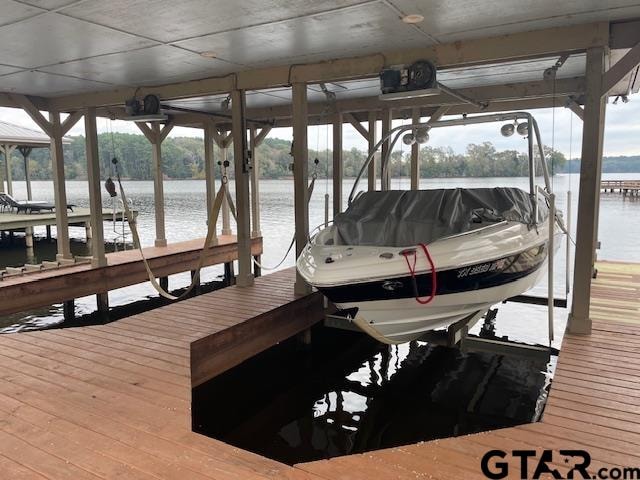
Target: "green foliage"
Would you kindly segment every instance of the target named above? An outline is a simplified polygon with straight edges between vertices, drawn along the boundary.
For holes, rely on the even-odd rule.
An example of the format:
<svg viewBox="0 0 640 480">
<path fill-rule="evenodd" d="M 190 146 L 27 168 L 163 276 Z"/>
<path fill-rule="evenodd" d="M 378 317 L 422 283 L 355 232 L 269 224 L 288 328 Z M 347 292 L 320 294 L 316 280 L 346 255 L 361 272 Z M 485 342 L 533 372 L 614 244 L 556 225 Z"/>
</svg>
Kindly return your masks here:
<svg viewBox="0 0 640 480">
<path fill-rule="evenodd" d="M 513 150 L 498 151 L 491 142 L 468 145 L 464 154 L 456 153 L 450 148 L 423 146 L 420 151 L 420 171 L 422 177 L 431 178 L 462 177 L 526 176 L 528 169 L 526 154 Z M 138 180 L 153 179 L 152 149 L 150 144 L 143 135 L 120 133 L 103 133 L 98 136 L 100 165 L 103 178 L 112 174 L 111 160 L 114 156 L 118 159 L 123 177 Z M 202 139 L 194 137 L 168 137 L 162 145 L 163 169 L 166 178 L 177 179 L 201 179 L 205 178 L 204 165 L 204 148 Z M 275 138 L 266 138 L 256 152 L 262 178 L 281 178 L 291 176 L 291 141 Z M 72 137 L 72 143 L 65 146 L 65 173 L 67 179 L 86 179 L 85 141 L 83 136 Z M 30 171 L 32 180 L 51 179 L 51 164 L 48 148 L 33 149 L 30 158 Z M 579 172 L 579 160 L 568 161 L 562 153 L 545 146 L 544 151 L 550 168 L 555 172 Z M 332 174 L 332 152 L 309 150 L 309 172 L 317 171 L 319 177 Z M 640 157 L 615 157 L 604 160 L 604 172 L 640 172 Z M 343 152 L 344 177 L 356 177 L 367 156 L 365 152 L 353 148 Z M 395 150 L 391 155 L 390 164 L 392 178 L 408 177 L 410 173 L 410 152 L 406 148 L 404 153 Z M 24 162 L 19 152 L 14 152 L 12 164 L 13 179 L 24 180 Z M 221 158 L 217 146 L 214 150 L 216 176 L 220 176 L 220 167 L 216 162 Z M 233 177 L 233 151 L 231 147 L 227 156 L 231 164 L 229 175 Z M 319 158 L 319 165 L 315 167 L 314 158 Z M 2 172 L 4 172 L 4 162 L 2 158 Z"/>
</svg>

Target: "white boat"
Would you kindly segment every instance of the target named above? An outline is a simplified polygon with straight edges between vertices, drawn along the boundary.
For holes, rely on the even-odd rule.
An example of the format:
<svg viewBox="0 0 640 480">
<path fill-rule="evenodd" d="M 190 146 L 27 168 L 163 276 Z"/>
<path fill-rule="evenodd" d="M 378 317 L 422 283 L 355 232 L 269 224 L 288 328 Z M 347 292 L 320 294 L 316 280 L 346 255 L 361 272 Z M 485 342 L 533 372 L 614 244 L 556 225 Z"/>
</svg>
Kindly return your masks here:
<svg viewBox="0 0 640 480">
<path fill-rule="evenodd" d="M 535 184 L 535 161 L 530 161 L 531 192 L 515 188 L 488 188 L 409 191 L 375 191 L 363 193 L 353 199 L 357 184 L 352 192 L 348 209 L 335 217 L 333 224 L 314 235 L 298 259 L 297 268 L 301 275 L 339 308 L 351 311 L 349 316 L 358 327 L 384 343 L 400 343 L 418 339 L 428 331 L 445 328 L 463 319 L 483 316 L 492 305 L 531 289 L 544 273 L 549 251 L 550 225 L 553 225 L 554 249 L 559 246 L 563 227 L 559 221 L 549 222 L 546 201 L 550 186 L 540 190 Z M 524 119 L 537 131 L 533 118 L 527 113 L 487 116 L 464 118 L 465 123 Z M 430 127 L 444 126 L 456 121 L 442 121 Z M 399 135 L 408 127 L 398 127 Z"/>
</svg>

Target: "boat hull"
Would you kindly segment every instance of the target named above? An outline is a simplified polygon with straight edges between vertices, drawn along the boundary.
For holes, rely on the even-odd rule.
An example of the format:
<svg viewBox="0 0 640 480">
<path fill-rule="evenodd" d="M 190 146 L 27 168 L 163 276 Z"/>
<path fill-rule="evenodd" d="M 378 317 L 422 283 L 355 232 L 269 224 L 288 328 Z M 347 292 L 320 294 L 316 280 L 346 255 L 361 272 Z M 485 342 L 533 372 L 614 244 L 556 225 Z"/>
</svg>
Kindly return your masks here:
<svg viewBox="0 0 640 480">
<path fill-rule="evenodd" d="M 458 293 L 437 294 L 431 302 L 425 305 L 418 303 L 414 297 L 379 300 L 367 300 L 335 303 L 337 307 L 344 310 L 358 308 L 353 322 L 367 333 L 385 343 L 403 343 L 417 339 L 428 331 L 442 329 L 468 317 L 478 314 L 484 314 L 493 305 L 506 299 L 520 294 L 535 286 L 544 272 L 543 268 L 538 267 L 517 279 L 501 285 L 475 290 L 462 291 Z M 331 294 L 324 293 L 331 300 Z"/>
<path fill-rule="evenodd" d="M 484 314 L 493 305 L 531 289 L 544 273 L 548 255 L 548 229 L 542 227 L 539 231 L 506 225 L 491 231 L 435 243 L 429 247 L 436 266 L 436 286 L 434 299 L 423 305 L 416 298 L 427 299 L 431 293 L 434 277 L 419 248 L 417 262 L 422 267 L 414 276 L 410 274 L 404 257 L 396 251 L 392 259 L 380 261 L 381 252 L 391 250 L 387 248 L 354 247 L 348 250 L 318 246 L 309 248 L 298 261 L 298 268 L 309 281 L 340 309 L 357 309 L 353 322 L 371 336 L 385 343 L 401 343 L 414 340 L 429 331 L 445 328 L 465 318 Z M 381 274 L 374 278 L 355 280 L 362 271 L 371 272 L 376 270 Z M 495 245 L 502 245 L 503 256 L 496 257 Z M 560 245 L 560 233 L 556 232 L 555 247 Z M 333 261 L 327 264 L 326 259 L 329 255 Z M 341 281 L 327 282 L 332 277 Z"/>
</svg>

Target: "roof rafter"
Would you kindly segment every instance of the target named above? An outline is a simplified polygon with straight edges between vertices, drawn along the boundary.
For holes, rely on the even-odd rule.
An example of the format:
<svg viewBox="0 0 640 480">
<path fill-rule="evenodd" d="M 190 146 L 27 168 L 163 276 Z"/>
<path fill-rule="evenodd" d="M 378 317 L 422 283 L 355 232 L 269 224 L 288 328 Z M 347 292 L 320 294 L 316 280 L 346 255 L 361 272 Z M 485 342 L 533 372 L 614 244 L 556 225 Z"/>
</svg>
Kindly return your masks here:
<svg viewBox="0 0 640 480">
<path fill-rule="evenodd" d="M 384 66 L 399 64 L 406 64 L 425 59 L 431 60 L 441 69 L 471 65 L 500 62 L 580 51 L 597 46 L 607 46 L 609 42 L 609 22 L 594 23 L 554 28 L 450 43 L 421 48 L 381 53 L 359 57 L 340 59 L 301 65 L 287 65 L 248 70 L 224 76 L 151 87 L 114 89 L 110 91 L 63 96 L 47 100 L 50 108 L 61 111 L 69 111 L 91 106 L 104 106 L 121 104 L 136 93 L 140 96 L 155 94 L 166 100 L 225 93 L 235 89 L 252 90 L 288 86 L 294 83 L 312 83 L 349 80 L 376 76 Z"/>
</svg>

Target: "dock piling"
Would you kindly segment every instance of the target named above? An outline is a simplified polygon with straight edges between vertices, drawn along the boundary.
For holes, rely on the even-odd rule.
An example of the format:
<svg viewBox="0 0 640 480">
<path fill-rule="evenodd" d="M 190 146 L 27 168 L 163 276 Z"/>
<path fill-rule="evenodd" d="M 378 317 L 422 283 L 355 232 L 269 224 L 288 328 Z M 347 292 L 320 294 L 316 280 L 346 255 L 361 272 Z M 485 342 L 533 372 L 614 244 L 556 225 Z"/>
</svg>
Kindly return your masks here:
<svg viewBox="0 0 640 480">
<path fill-rule="evenodd" d="M 75 319 L 75 300 L 71 299 L 73 300 L 68 300 L 63 302 L 63 311 L 64 321 L 69 323 L 74 321 Z"/>
</svg>

